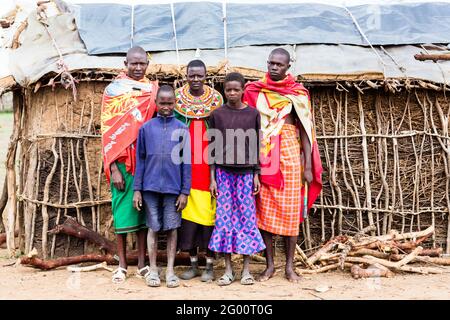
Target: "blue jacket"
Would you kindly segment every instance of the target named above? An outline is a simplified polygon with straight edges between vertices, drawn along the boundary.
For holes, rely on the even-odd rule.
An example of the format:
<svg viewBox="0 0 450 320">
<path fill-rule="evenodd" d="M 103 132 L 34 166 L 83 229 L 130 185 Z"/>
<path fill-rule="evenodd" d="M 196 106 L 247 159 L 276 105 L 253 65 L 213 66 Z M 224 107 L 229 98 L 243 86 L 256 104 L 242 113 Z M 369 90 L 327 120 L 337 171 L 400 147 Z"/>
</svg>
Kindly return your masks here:
<svg viewBox="0 0 450 320">
<path fill-rule="evenodd" d="M 155 118 L 151 119 L 141 126 L 138 134 L 136 156 L 136 167 L 134 179 L 134 191 L 149 191 L 172 194 L 184 194 L 189 195 L 191 186 L 191 161 L 190 138 L 188 127 L 174 117 L 175 116 L 164 117 L 159 115 Z"/>
</svg>

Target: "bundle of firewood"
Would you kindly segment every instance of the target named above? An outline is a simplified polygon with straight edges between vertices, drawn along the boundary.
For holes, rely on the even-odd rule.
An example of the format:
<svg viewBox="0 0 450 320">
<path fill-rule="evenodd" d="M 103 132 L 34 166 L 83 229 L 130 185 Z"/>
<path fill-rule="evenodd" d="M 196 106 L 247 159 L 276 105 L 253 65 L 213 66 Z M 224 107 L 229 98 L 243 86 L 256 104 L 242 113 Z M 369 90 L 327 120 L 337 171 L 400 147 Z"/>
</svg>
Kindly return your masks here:
<svg viewBox="0 0 450 320">
<path fill-rule="evenodd" d="M 310 256 L 306 256 L 298 245 L 296 249 L 296 271 L 300 274 L 314 274 L 336 269 L 349 270 L 354 278 L 378 277 L 391 277 L 397 272 L 409 272 L 425 274 L 437 274 L 442 273 L 446 270 L 442 266 L 450 266 L 450 258 L 442 258 L 442 248 L 425 249 L 420 245 L 435 232 L 432 226 L 422 231 L 402 234 L 392 229 L 389 234 L 381 236 L 369 236 L 364 233 L 374 230 L 370 227 L 352 237 L 341 235 L 330 240 Z"/>
</svg>

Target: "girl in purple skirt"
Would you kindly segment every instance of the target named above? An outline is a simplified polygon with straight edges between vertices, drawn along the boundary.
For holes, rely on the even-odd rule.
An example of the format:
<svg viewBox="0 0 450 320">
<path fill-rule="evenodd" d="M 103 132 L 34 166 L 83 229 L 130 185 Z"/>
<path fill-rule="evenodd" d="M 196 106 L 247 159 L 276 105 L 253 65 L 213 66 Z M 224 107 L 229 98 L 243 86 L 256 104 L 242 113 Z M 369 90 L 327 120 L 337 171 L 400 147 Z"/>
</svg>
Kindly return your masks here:
<svg viewBox="0 0 450 320">
<path fill-rule="evenodd" d="M 260 170 L 259 159 L 260 115 L 257 110 L 242 103 L 241 99 L 244 91 L 245 79 L 240 73 L 231 73 L 226 76 L 224 84 L 224 91 L 227 103 L 211 113 L 208 132 L 210 140 L 210 160 L 211 180 L 210 191 L 217 201 L 215 226 L 209 244 L 209 249 L 216 252 L 225 253 L 226 270 L 224 274 L 218 281 L 218 285 L 222 286 L 231 284 L 235 278 L 235 274 L 232 268 L 231 253 L 242 254 L 244 259 L 241 284 L 250 285 L 255 281 L 249 270 L 249 256 L 263 250 L 265 246 L 256 222 L 256 215 L 255 196 L 260 190 L 259 174 Z"/>
</svg>

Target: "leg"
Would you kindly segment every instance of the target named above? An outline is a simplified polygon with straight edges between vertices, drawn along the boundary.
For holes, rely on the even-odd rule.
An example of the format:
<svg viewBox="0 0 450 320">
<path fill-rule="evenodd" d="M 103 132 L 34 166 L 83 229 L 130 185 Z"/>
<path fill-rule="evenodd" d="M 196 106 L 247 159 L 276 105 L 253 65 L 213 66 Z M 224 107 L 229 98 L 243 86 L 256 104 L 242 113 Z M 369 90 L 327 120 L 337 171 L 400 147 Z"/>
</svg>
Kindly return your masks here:
<svg viewBox="0 0 450 320">
<path fill-rule="evenodd" d="M 248 255 L 243 255 L 243 269 L 241 277 L 241 284 L 245 285 L 249 285 L 254 284 L 254 279 L 252 275 L 251 276 L 249 268 L 250 260 L 250 256 Z"/>
<path fill-rule="evenodd" d="M 126 233 L 124 234 L 117 234 L 117 253 L 119 257 L 119 266 L 125 269 L 127 269 L 126 250 L 126 241 L 127 235 Z"/>
<path fill-rule="evenodd" d="M 211 250 L 207 249 L 206 252 L 206 266 L 201 276 L 201 281 L 206 282 L 208 282 L 214 280 L 214 272 L 213 268 L 214 254 Z"/>
<path fill-rule="evenodd" d="M 174 264 L 176 252 L 177 236 L 177 229 L 172 229 L 174 230 L 169 230 L 167 233 L 167 260 L 166 279 L 167 287 L 174 288 L 179 286 L 179 280 L 177 276 L 175 275 L 174 270 Z"/>
<path fill-rule="evenodd" d="M 160 281 L 156 262 L 157 258 L 157 232 L 156 232 L 149 228 L 148 230 L 147 237 L 147 243 L 149 258 L 150 267 L 150 271 L 146 277 L 146 281 L 147 285 L 152 287 L 156 287 L 160 286 Z"/>
<path fill-rule="evenodd" d="M 117 234 L 117 253 L 119 257 L 119 267 L 113 272 L 112 281 L 114 283 L 118 284 L 124 282 L 126 278 L 127 272 L 126 248 L 126 239 L 127 235 L 126 233 L 124 234 Z"/>
<path fill-rule="evenodd" d="M 269 280 L 273 276 L 275 272 L 274 261 L 274 253 L 272 241 L 272 233 L 267 232 L 263 230 L 260 230 L 263 239 L 266 246 L 265 252 L 266 260 L 266 268 L 260 275 L 259 274 L 258 281 L 265 281 Z"/>
<path fill-rule="evenodd" d="M 137 232 L 137 238 L 138 260 L 138 269 L 136 275 L 137 277 L 141 278 L 145 278 L 148 273 L 150 270 L 149 266 L 145 265 L 145 261 L 147 238 L 147 229 L 142 229 Z"/>
<path fill-rule="evenodd" d="M 225 253 L 225 272 L 223 276 L 218 280 L 218 284 L 219 286 L 223 286 L 231 284 L 234 281 L 235 277 L 232 267 L 231 254 L 229 253 Z"/>
<path fill-rule="evenodd" d="M 198 259 L 196 243 L 195 238 L 196 240 L 198 229 L 198 225 L 191 221 L 182 218 L 181 227 L 179 233 L 180 248 L 185 251 L 188 250 L 190 258 L 191 267 L 180 275 L 180 278 L 184 280 L 189 280 L 200 275 L 200 272 L 198 268 Z"/>
<path fill-rule="evenodd" d="M 283 238 L 285 238 L 286 252 L 286 265 L 285 270 L 286 278 L 291 282 L 297 283 L 298 281 L 302 279 L 302 278 L 295 273 L 294 268 L 293 262 L 294 260 L 295 249 L 297 241 L 297 236 L 287 236 Z"/>
<path fill-rule="evenodd" d="M 145 267 L 145 255 L 146 251 L 147 233 L 147 229 L 142 229 L 137 232 L 137 237 L 138 257 L 138 268 L 141 269 Z"/>
</svg>

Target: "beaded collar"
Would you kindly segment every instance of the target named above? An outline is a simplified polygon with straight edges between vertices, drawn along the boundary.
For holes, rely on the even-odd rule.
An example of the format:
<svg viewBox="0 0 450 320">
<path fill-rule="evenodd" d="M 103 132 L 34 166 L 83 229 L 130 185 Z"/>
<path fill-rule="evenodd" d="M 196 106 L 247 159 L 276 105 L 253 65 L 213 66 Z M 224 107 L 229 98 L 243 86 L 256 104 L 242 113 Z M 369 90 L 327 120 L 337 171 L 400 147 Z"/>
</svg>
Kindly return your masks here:
<svg viewBox="0 0 450 320">
<path fill-rule="evenodd" d="M 182 87 L 176 90 L 176 104 L 175 111 L 185 117 L 190 118 L 201 118 L 208 117 L 210 113 L 219 107 L 223 104 L 223 99 L 220 93 L 216 90 L 204 84 L 204 92 L 201 96 L 197 97 L 192 95 L 189 91 L 189 85 L 187 84 Z"/>
</svg>

